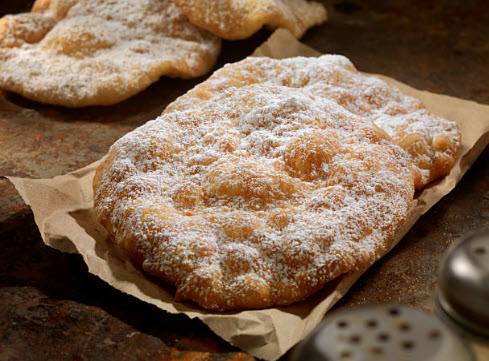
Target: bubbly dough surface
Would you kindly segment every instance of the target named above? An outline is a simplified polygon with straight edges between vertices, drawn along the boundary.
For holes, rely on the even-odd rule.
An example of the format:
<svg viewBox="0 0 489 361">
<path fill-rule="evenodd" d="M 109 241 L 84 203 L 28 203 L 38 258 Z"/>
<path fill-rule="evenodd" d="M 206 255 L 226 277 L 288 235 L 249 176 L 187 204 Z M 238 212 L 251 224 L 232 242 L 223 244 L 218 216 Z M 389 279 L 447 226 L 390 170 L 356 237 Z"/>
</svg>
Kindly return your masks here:
<svg viewBox="0 0 489 361">
<path fill-rule="evenodd" d="M 326 19 L 326 11 L 323 5 L 316 2 L 301 0 L 173 0 L 186 14 L 193 23 L 225 39 L 234 40 L 247 38 L 265 25 L 272 28 L 286 28 L 299 39 L 310 27 L 323 23 Z"/>
<path fill-rule="evenodd" d="M 395 143 L 399 145 L 410 154 L 414 167 L 416 188 L 421 189 L 429 183 L 446 176 L 455 163 L 461 145 L 461 133 L 456 123 L 436 116 L 430 113 L 419 100 L 404 95 L 396 88 L 375 77 L 363 75 L 356 70 L 354 66 L 346 57 L 335 55 L 325 55 L 315 58 L 306 58 L 300 57 L 281 60 L 266 58 L 249 58 L 237 63 L 227 65 L 217 71 L 206 81 L 200 84 L 183 96 L 179 98 L 167 108 L 166 112 L 188 108 L 221 94 L 225 89 L 247 87 L 251 84 L 274 84 L 310 92 L 316 96 L 332 100 L 348 111 L 358 116 L 371 121 L 390 135 Z"/>
<path fill-rule="evenodd" d="M 217 310 L 248 309 L 285 305 L 302 300 L 322 288 L 325 283 L 343 274 L 367 267 L 385 251 L 396 230 L 404 221 L 413 198 L 414 188 L 410 159 L 406 152 L 391 142 L 390 137 L 371 122 L 350 112 L 334 101 L 318 96 L 311 91 L 280 85 L 249 82 L 238 87 L 226 86 L 207 100 L 201 100 L 188 107 L 170 110 L 123 137 L 112 146 L 106 159 L 95 173 L 94 185 L 96 214 L 116 242 L 146 271 L 176 285 L 176 300 L 191 300 L 208 309 Z M 235 75 L 252 76 L 245 70 Z M 224 73 L 237 68 L 225 67 Z"/>
<path fill-rule="evenodd" d="M 220 39 L 190 23 L 184 13 L 170 0 L 37 0 L 33 7 L 32 12 L 5 16 L 0 19 L 0 88 L 17 93 L 40 102 L 71 107 L 79 107 L 93 105 L 110 105 L 121 101 L 141 91 L 164 75 L 187 78 L 200 76 L 211 69 L 220 51 Z"/>
</svg>

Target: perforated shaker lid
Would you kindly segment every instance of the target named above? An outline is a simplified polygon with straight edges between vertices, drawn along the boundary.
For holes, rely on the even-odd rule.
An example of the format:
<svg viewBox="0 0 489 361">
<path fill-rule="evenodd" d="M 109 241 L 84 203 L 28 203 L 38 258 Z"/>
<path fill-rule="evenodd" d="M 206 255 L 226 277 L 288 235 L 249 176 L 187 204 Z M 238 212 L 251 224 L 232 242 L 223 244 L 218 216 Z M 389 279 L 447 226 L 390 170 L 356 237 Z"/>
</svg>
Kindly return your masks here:
<svg viewBox="0 0 489 361">
<path fill-rule="evenodd" d="M 462 361 L 473 361 L 474 357 L 467 345 L 446 326 L 434 316 L 405 306 L 383 305 L 366 305 L 339 312 L 334 312 L 326 317 L 326 321 L 303 342 L 296 349 L 292 356 L 292 361 L 447 361 L 451 360 Z"/>
</svg>

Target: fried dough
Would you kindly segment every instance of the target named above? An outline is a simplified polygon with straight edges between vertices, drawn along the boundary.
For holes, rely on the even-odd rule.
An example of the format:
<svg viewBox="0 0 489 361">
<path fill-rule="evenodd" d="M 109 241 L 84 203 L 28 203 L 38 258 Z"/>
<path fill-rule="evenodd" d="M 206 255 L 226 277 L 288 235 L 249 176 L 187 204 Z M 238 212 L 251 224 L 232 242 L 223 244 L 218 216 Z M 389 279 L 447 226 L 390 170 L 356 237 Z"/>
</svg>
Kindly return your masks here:
<svg viewBox="0 0 489 361">
<path fill-rule="evenodd" d="M 409 155 L 391 141 L 389 136 L 370 121 L 353 114 L 334 101 L 321 97 L 306 89 L 251 81 L 243 78 L 239 87 L 226 86 L 205 101 L 205 88 L 218 86 L 215 77 L 190 93 L 200 99 L 187 107 L 168 111 L 118 140 L 110 149 L 108 156 L 97 170 L 94 180 L 95 212 L 115 243 L 121 246 L 147 272 L 176 286 L 176 301 L 192 300 L 207 309 L 218 310 L 249 309 L 286 305 L 306 298 L 340 275 L 367 267 L 385 251 L 395 232 L 404 221 L 414 194 L 413 177 Z M 239 72 L 234 78 L 251 76 L 260 66 L 253 66 L 253 73 Z M 231 66 L 218 73 L 218 78 L 236 68 Z M 265 64 L 266 60 L 248 60 L 244 65 L 259 61 Z"/>
<path fill-rule="evenodd" d="M 323 5 L 316 2 L 301 0 L 179 0 L 173 0 L 186 14 L 191 22 L 225 39 L 234 40 L 247 38 L 253 34 L 265 25 L 271 28 L 286 28 L 299 39 L 310 27 L 323 23 L 326 19 L 326 11 Z"/>
<path fill-rule="evenodd" d="M 325 55 L 317 58 L 304 58 L 300 57 L 281 60 L 266 58 L 248 58 L 243 61 L 228 65 L 219 70 L 206 81 L 179 98 L 167 108 L 166 112 L 188 108 L 221 94 L 229 88 L 247 87 L 251 84 L 274 84 L 308 91 L 316 96 L 333 100 L 348 111 L 365 119 L 370 120 L 390 135 L 395 143 L 399 145 L 409 153 L 415 166 L 415 187 L 420 190 L 429 183 L 445 176 L 453 166 L 459 152 L 461 141 L 461 133 L 456 123 L 436 116 L 430 113 L 419 100 L 404 95 L 396 88 L 375 77 L 363 75 L 357 71 L 352 63 L 346 57 L 335 55 Z"/>
<path fill-rule="evenodd" d="M 0 21 L 0 88 L 17 93 L 40 102 L 71 107 L 79 107 L 93 105 L 110 105 L 121 101 L 141 91 L 164 75 L 185 78 L 201 76 L 212 68 L 220 50 L 220 39 L 190 23 L 183 12 L 169 0 L 114 1 L 100 0 L 36 0 L 31 13 L 4 16 Z"/>
</svg>

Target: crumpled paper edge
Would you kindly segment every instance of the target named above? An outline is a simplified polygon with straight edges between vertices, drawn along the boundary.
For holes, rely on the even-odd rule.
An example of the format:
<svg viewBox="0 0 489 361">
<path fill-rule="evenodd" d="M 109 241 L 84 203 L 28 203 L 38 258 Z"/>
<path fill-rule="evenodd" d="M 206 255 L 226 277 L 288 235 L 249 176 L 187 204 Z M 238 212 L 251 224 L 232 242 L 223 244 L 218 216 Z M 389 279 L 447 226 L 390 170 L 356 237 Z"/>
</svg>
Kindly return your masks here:
<svg viewBox="0 0 489 361">
<path fill-rule="evenodd" d="M 290 306 L 253 311 L 225 312 L 207 312 L 192 304 L 177 303 L 165 289 L 160 287 L 132 265 L 127 256 L 118 249 L 105 241 L 106 230 L 94 220 L 91 186 L 93 174 L 100 161 L 70 173 L 49 179 L 27 179 L 8 177 L 23 198 L 31 207 L 44 242 L 48 245 L 65 252 L 80 253 L 88 266 L 89 271 L 114 287 L 171 313 L 183 313 L 192 318 L 199 318 L 221 337 L 252 355 L 267 360 L 276 360 L 309 333 L 323 318 L 325 314 L 349 289 L 364 271 L 343 276 L 327 285 L 324 289 L 307 300 Z M 390 83 L 399 87 L 404 93 L 421 99 L 433 113 L 454 120 L 459 119 L 460 109 L 470 109 L 473 121 L 461 123 L 463 144 L 459 159 L 449 175 L 439 182 L 426 188 L 414 202 L 405 225 L 398 230 L 389 250 L 393 248 L 423 213 L 429 210 L 435 203 L 452 190 L 489 142 L 489 107 L 457 98 L 420 91 L 386 77 L 379 76 Z M 253 55 L 280 58 L 295 56 L 319 56 L 318 52 L 299 42 L 287 30 L 277 30 L 258 50 Z"/>
</svg>

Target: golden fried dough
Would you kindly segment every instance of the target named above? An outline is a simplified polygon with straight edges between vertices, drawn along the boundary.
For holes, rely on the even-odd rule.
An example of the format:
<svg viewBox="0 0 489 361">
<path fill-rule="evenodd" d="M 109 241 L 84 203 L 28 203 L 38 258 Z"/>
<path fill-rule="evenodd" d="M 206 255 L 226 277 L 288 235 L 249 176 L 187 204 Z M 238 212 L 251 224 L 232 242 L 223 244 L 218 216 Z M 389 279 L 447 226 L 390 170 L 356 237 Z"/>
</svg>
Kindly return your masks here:
<svg viewBox="0 0 489 361">
<path fill-rule="evenodd" d="M 346 57 L 334 55 L 325 55 L 317 58 L 295 58 L 280 60 L 265 58 L 249 58 L 243 61 L 228 65 L 218 71 L 208 80 L 178 99 L 167 108 L 166 112 L 187 108 L 221 94 L 227 89 L 237 87 L 246 87 L 252 84 L 273 84 L 302 89 L 310 92 L 316 96 L 333 100 L 352 113 L 373 122 L 391 136 L 393 140 L 410 154 L 414 165 L 416 188 L 421 189 L 429 183 L 445 176 L 453 166 L 460 148 L 461 136 L 457 123 L 432 115 L 419 100 L 404 95 L 396 88 L 375 77 L 361 75 Z"/>
<path fill-rule="evenodd" d="M 390 137 L 371 122 L 350 112 L 334 101 L 321 97 L 306 89 L 280 85 L 245 82 L 238 87 L 226 86 L 208 100 L 204 100 L 206 86 L 217 87 L 215 77 L 191 93 L 200 91 L 201 100 L 189 107 L 167 112 L 124 136 L 111 147 L 108 156 L 98 169 L 94 178 L 95 212 L 115 243 L 124 248 L 145 271 L 175 285 L 177 301 L 191 300 L 208 309 L 219 310 L 262 308 L 293 303 L 302 300 L 322 288 L 325 283 L 343 274 L 367 267 L 385 251 L 395 232 L 404 221 L 415 192 L 409 154 L 391 142 Z M 232 70 L 232 66 L 218 73 L 218 77 Z M 235 75 L 249 76 L 246 70 Z"/>
<path fill-rule="evenodd" d="M 211 69 L 220 50 L 220 39 L 190 23 L 184 14 L 169 0 L 114 1 L 102 0 L 37 0 L 31 13 L 8 15 L 0 19 L 0 88 L 17 93 L 40 102 L 71 107 L 79 107 L 93 105 L 110 105 L 121 101 L 141 91 L 164 75 L 184 78 L 200 76 Z"/>
<path fill-rule="evenodd" d="M 253 34 L 265 25 L 271 28 L 286 28 L 299 39 L 311 26 L 322 24 L 326 19 L 326 10 L 321 4 L 304 0 L 178 0 L 173 0 L 185 13 L 189 18 L 191 22 L 225 39 L 234 40 L 247 38 Z"/>
</svg>

